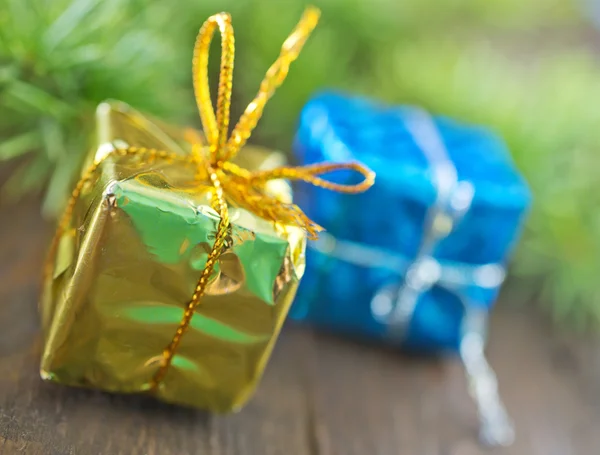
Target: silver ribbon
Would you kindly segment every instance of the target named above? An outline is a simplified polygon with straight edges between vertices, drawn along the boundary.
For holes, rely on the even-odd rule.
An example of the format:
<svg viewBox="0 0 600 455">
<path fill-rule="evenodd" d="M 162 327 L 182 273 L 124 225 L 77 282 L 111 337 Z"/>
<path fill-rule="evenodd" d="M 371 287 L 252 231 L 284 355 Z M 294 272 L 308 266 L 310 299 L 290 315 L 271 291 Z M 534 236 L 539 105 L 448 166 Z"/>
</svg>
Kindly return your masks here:
<svg viewBox="0 0 600 455">
<path fill-rule="evenodd" d="M 465 309 L 461 330 L 461 339 L 459 352 L 469 383 L 469 391 L 477 405 L 480 422 L 480 441 L 487 446 L 510 445 L 514 439 L 514 429 L 499 396 L 497 379 L 484 354 L 485 338 L 487 327 L 487 311 L 470 300 L 465 290 L 469 286 L 492 289 L 499 288 L 505 277 L 504 267 L 500 264 L 473 265 L 436 259 L 432 255 L 440 241 L 447 237 L 468 211 L 473 201 L 474 187 L 469 181 L 458 181 L 457 171 L 450 158 L 432 118 L 424 111 L 416 108 L 405 123 L 416 144 L 423 152 L 430 165 L 436 190 L 436 200 L 427 213 L 424 229 L 425 234 L 416 256 L 413 260 L 379 248 L 338 240 L 327 234 L 321 236 L 317 242 L 311 242 L 311 247 L 328 256 L 363 267 L 375 267 L 388 269 L 403 277 L 401 284 L 389 285 L 381 289 L 371 300 L 372 315 L 378 320 L 387 324 L 392 338 L 404 339 L 419 297 L 436 285 L 449 290 L 459 297 Z"/>
</svg>

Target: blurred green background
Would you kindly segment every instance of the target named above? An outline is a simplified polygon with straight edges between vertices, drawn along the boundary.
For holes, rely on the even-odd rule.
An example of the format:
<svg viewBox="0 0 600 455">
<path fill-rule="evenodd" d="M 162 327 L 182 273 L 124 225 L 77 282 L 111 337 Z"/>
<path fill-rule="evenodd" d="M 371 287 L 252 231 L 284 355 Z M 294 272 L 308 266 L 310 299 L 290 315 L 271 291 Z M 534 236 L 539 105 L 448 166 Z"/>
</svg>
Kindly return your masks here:
<svg viewBox="0 0 600 455">
<path fill-rule="evenodd" d="M 600 288 L 595 281 L 600 274 L 600 108 L 600 66 L 598 62 L 598 34 L 594 26 L 594 0 L 314 0 L 323 12 L 321 23 L 268 108 L 253 141 L 288 151 L 299 111 L 312 92 L 327 87 L 347 89 L 395 103 L 419 103 L 436 113 L 492 127 L 506 139 L 517 164 L 533 187 L 535 203 L 513 265 L 509 291 L 522 302 L 542 302 L 556 319 L 577 327 L 597 326 L 600 321 Z M 207 16 L 223 10 L 232 12 L 237 46 L 233 117 L 237 117 L 256 91 L 261 78 L 278 53 L 279 47 L 298 19 L 306 3 L 299 0 L 70 0 L 0 0 L 0 162 L 7 162 L 12 171 L 2 186 L 2 197 L 12 200 L 30 192 L 45 192 L 44 212 L 51 215 L 59 210 L 92 139 L 94 107 L 105 98 L 115 98 L 171 121 L 199 125 L 191 92 L 190 59 L 194 36 Z"/>
</svg>

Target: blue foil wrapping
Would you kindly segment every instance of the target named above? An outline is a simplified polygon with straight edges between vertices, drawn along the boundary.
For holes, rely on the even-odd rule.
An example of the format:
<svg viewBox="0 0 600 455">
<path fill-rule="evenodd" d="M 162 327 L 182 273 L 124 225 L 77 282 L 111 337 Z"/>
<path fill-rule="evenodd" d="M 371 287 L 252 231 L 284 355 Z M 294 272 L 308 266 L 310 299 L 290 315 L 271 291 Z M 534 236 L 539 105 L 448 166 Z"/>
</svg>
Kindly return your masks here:
<svg viewBox="0 0 600 455">
<path fill-rule="evenodd" d="M 385 303 L 377 302 L 377 297 L 399 291 L 406 281 L 406 272 L 418 256 L 429 228 L 428 218 L 440 192 L 432 161 L 415 135 L 413 126 L 423 119 L 423 112 L 416 108 L 380 105 L 370 100 L 333 93 L 324 93 L 310 100 L 302 111 L 294 150 L 301 165 L 326 160 L 337 162 L 360 160 L 377 173 L 375 187 L 363 194 L 350 196 L 303 185 L 299 192 L 299 205 L 337 241 L 342 254 L 329 255 L 330 245 L 308 249 L 307 254 L 307 270 L 291 317 L 325 328 L 354 335 L 384 340 L 413 349 L 429 351 L 458 350 L 462 336 L 462 324 L 466 305 L 488 310 L 496 298 L 503 275 L 503 267 L 520 231 L 520 226 L 531 200 L 527 185 L 515 168 L 505 145 L 495 134 L 484 128 L 464 125 L 442 117 L 430 118 L 431 126 L 435 129 L 456 172 L 456 183 L 469 183 L 471 192 L 468 210 L 456 221 L 447 235 L 434 244 L 430 256 L 443 266 L 465 276 L 453 285 L 434 284 L 418 295 L 401 334 L 390 329 Z M 349 175 L 341 173 L 335 177 L 338 182 L 348 182 Z"/>
</svg>

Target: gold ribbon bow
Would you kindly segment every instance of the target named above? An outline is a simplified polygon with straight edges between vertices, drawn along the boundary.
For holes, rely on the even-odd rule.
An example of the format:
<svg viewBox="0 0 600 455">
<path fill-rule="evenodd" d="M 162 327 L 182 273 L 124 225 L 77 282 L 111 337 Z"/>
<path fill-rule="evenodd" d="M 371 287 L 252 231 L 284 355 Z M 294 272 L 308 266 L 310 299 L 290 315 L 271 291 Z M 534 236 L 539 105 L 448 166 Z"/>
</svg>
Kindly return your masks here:
<svg viewBox="0 0 600 455">
<path fill-rule="evenodd" d="M 152 381 L 152 389 L 159 385 L 171 363 L 175 352 L 205 291 L 210 277 L 225 245 L 230 224 L 227 201 L 275 223 L 295 225 L 305 229 L 310 239 L 315 239 L 322 228 L 311 220 L 295 204 L 287 204 L 268 194 L 264 187 L 267 181 L 276 179 L 301 180 L 320 187 L 344 193 L 360 193 L 373 186 L 375 174 L 361 163 L 325 163 L 296 167 L 281 167 L 264 171 L 249 171 L 238 166 L 231 161 L 246 143 L 261 116 L 267 102 L 286 77 L 291 63 L 296 59 L 310 34 L 317 24 L 320 14 L 318 9 L 311 7 L 306 10 L 297 26 L 283 44 L 279 57 L 267 72 L 256 96 L 246 109 L 228 138 L 234 56 L 234 36 L 230 14 L 220 13 L 210 17 L 202 26 L 196 40 L 193 57 L 193 79 L 195 96 L 203 127 L 205 140 L 198 134 L 193 135 L 192 154 L 186 158 L 167 152 L 133 147 L 117 150 L 106 155 L 87 169 L 73 191 L 51 247 L 50 258 L 54 255 L 62 234 L 68 227 L 74 205 L 85 185 L 107 157 L 112 154 L 122 156 L 145 153 L 151 159 L 192 162 L 210 180 L 214 189 L 212 201 L 213 208 L 219 213 L 220 219 L 215 240 L 193 294 L 187 306 L 180 324 L 170 344 L 164 349 L 160 367 Z M 221 56 L 216 115 L 211 101 L 208 77 L 209 47 L 217 27 L 221 35 Z M 363 175 L 364 181 L 355 185 L 340 185 L 328 181 L 318 176 L 337 170 L 354 170 Z"/>
<path fill-rule="evenodd" d="M 296 205 L 283 203 L 265 192 L 264 185 L 267 181 L 275 179 L 302 180 L 318 186 L 341 192 L 354 193 L 365 191 L 373 184 L 374 174 L 360 163 L 323 163 L 300 167 L 282 167 L 267 171 L 251 172 L 235 165 L 231 161 L 246 143 L 261 116 L 267 102 L 286 77 L 291 63 L 296 59 L 310 34 L 317 24 L 320 14 L 317 8 L 308 8 L 296 28 L 283 44 L 280 55 L 268 71 L 255 98 L 248 106 L 228 139 L 229 119 L 234 59 L 234 37 L 230 14 L 221 13 L 209 18 L 201 28 L 196 41 L 193 60 L 193 78 L 195 95 L 207 144 L 197 135 L 192 153 L 205 165 L 216 190 L 217 206 L 222 217 L 227 218 L 227 210 L 222 195 L 223 191 L 227 199 L 261 217 L 277 223 L 298 225 L 307 231 L 309 238 L 314 239 L 322 228 L 309 219 Z M 210 44 L 217 26 L 221 34 L 221 44 L 222 50 L 216 116 L 211 102 L 207 68 Z M 357 185 L 337 185 L 322 179 L 319 175 L 341 169 L 352 169 L 364 175 L 364 181 Z"/>
</svg>

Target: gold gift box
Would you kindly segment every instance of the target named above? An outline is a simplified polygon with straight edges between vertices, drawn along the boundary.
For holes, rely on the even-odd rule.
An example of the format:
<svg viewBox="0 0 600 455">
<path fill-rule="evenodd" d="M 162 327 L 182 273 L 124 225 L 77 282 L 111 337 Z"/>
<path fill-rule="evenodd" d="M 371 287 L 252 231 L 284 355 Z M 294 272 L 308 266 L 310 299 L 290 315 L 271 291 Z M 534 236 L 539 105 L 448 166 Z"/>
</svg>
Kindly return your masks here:
<svg viewBox="0 0 600 455">
<path fill-rule="evenodd" d="M 173 338 L 214 242 L 219 216 L 211 207 L 211 182 L 199 180 L 195 167 L 139 156 L 119 156 L 115 154 L 107 158 L 91 180 L 83 188 L 73 210 L 70 225 L 62 234 L 44 286 L 41 304 L 44 338 L 41 372 L 44 379 L 72 386 L 94 387 L 112 392 L 131 393 L 150 393 L 167 402 L 190 405 L 221 412 L 238 409 L 250 397 L 260 378 L 292 301 L 304 269 L 305 232 L 298 227 L 276 225 L 240 208 L 229 206 L 231 225 L 226 245 L 212 274 L 202 303 L 197 308 L 167 371 L 156 388 L 152 382 L 159 369 L 163 351 Z M 190 152 L 182 131 L 161 126 L 120 102 L 100 104 L 97 112 L 98 146 L 90 160 L 97 160 L 111 151 L 131 146 L 153 148 L 185 155 Z M 236 160 L 239 165 L 250 170 L 268 169 L 283 164 L 282 154 L 246 147 Z M 281 180 L 267 182 L 267 192 L 285 202 L 291 202 L 290 186 Z"/>
</svg>

